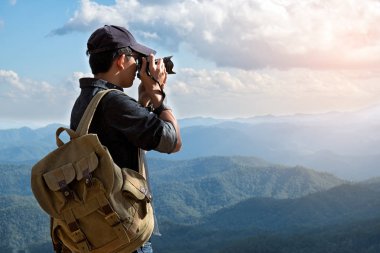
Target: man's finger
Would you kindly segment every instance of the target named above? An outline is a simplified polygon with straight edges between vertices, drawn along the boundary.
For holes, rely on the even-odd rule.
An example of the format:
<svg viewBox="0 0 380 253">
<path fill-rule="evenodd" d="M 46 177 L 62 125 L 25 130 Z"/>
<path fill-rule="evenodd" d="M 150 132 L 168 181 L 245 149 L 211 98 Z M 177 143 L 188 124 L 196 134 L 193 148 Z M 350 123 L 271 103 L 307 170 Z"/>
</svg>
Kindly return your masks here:
<svg viewBox="0 0 380 253">
<path fill-rule="evenodd" d="M 151 73 L 156 70 L 156 67 L 154 63 L 155 59 L 154 55 L 152 54 L 151 54 L 147 57 L 149 57 L 149 69 Z"/>
<path fill-rule="evenodd" d="M 146 69 L 146 58 L 144 57 L 142 57 L 142 60 L 141 71 Z"/>
</svg>

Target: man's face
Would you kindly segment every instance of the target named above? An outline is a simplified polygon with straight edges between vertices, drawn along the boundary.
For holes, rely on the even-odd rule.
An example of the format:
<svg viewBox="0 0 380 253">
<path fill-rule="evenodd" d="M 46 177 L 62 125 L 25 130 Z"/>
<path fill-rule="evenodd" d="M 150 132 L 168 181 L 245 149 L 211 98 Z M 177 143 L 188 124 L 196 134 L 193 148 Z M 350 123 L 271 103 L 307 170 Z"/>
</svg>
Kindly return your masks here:
<svg viewBox="0 0 380 253">
<path fill-rule="evenodd" d="M 124 69 L 121 74 L 121 81 L 120 83 L 123 88 L 128 88 L 132 86 L 136 75 L 137 69 L 137 65 L 136 61 L 138 56 L 136 53 L 132 53 L 130 56 L 124 55 Z"/>
</svg>

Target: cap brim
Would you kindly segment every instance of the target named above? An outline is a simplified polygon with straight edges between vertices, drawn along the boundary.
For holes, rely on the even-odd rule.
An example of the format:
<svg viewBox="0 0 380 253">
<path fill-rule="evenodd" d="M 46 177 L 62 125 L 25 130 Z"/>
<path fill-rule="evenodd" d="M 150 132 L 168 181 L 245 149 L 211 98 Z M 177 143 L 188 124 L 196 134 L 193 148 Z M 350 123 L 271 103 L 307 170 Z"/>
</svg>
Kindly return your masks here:
<svg viewBox="0 0 380 253">
<path fill-rule="evenodd" d="M 147 56 L 151 54 L 155 55 L 156 53 L 156 51 L 143 45 L 137 43 L 133 45 L 130 45 L 131 48 L 135 51 L 139 53 L 143 54 Z"/>
</svg>

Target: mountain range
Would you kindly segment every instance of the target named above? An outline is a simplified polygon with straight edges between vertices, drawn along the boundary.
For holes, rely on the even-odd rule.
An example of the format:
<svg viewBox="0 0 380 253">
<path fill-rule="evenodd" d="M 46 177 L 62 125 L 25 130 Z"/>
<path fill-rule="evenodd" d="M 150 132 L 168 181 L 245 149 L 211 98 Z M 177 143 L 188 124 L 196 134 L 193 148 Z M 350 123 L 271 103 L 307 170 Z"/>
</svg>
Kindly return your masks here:
<svg viewBox="0 0 380 253">
<path fill-rule="evenodd" d="M 371 253 L 380 252 L 380 203 L 378 198 L 380 191 L 380 138 L 377 133 L 380 128 L 380 107 L 372 107 L 357 112 L 345 113 L 334 112 L 314 115 L 265 116 L 233 119 L 193 118 L 180 120 L 184 149 L 179 153 L 170 155 L 148 152 L 148 158 L 155 208 L 162 236 L 153 238 L 154 251 L 175 253 L 206 252 L 312 253 L 326 252 L 333 253 Z M 55 148 L 55 131 L 62 124 L 54 124 L 38 129 L 27 128 L 0 130 L 0 252 L 52 253 L 49 236 L 49 220 L 35 201 L 30 189 L 30 171 L 32 164 Z"/>
<path fill-rule="evenodd" d="M 191 159 L 199 157 L 216 156 L 254 156 L 276 163 L 291 166 L 299 165 L 317 170 L 331 173 L 343 179 L 357 181 L 365 180 L 380 175 L 380 136 L 378 132 L 380 128 L 380 106 L 360 110 L 359 111 L 342 113 L 338 112 L 311 115 L 267 116 L 261 116 L 249 118 L 223 119 L 205 118 L 190 118 L 180 120 L 183 148 L 180 153 L 168 155 L 149 151 L 149 157 L 176 160 Z M 59 125 L 55 124 L 38 129 L 27 128 L 0 130 L 0 163 L 24 163 L 38 160 L 48 152 L 55 148 L 55 131 Z"/>
<path fill-rule="evenodd" d="M 329 174 L 318 172 L 305 168 L 276 165 L 254 157 L 210 157 L 178 161 L 150 159 L 150 174 L 154 195 L 156 211 L 160 226 L 163 231 L 181 226 L 197 226 L 205 223 L 215 214 L 224 210 L 229 211 L 239 204 L 256 198 L 272 200 L 294 200 L 312 193 L 322 192 L 340 185 L 346 182 Z M 52 252 L 49 240 L 49 220 L 45 213 L 41 210 L 31 194 L 30 187 L 30 173 L 31 165 L 9 164 L 1 164 L 0 169 L 0 252 L 8 252 L 27 249 L 31 252 Z M 212 225 L 209 229 L 217 229 Z"/>
<path fill-rule="evenodd" d="M 261 253 L 278 252 L 291 253 L 298 252 L 302 253 L 317 252 L 358 252 L 363 253 L 380 251 L 380 206 L 379 191 L 380 183 L 369 185 L 354 185 L 344 184 L 323 192 L 315 193 L 296 199 L 253 198 L 240 202 L 232 207 L 224 208 L 214 213 L 201 218 L 200 223 L 193 225 L 181 225 L 168 222 L 161 226 L 163 237 L 155 238 L 153 242 L 158 251 L 187 253 L 194 252 L 257 252 Z"/>
<path fill-rule="evenodd" d="M 301 165 L 321 171 L 325 171 L 348 180 L 359 181 L 380 175 L 380 137 L 379 133 L 380 127 L 380 105 L 353 112 L 333 112 L 321 114 L 303 114 L 283 116 L 264 116 L 226 120 L 207 118 L 199 118 L 185 119 L 179 123 L 184 127 L 182 132 L 183 140 L 183 149 L 180 153 L 169 156 L 151 152 L 152 157 L 164 157 L 168 159 L 187 159 L 201 156 L 220 155 L 242 155 L 259 157 L 272 162 L 292 166 Z"/>
<path fill-rule="evenodd" d="M 326 190 L 346 182 L 330 174 L 318 172 L 298 166 L 292 167 L 276 165 L 254 157 L 239 157 L 211 157 L 180 161 L 166 161 L 151 159 L 151 178 L 154 196 L 157 201 L 156 207 L 162 221 L 169 220 L 178 223 L 192 223 L 198 218 L 250 198 L 264 197 L 276 199 L 294 199 L 312 193 Z"/>
</svg>

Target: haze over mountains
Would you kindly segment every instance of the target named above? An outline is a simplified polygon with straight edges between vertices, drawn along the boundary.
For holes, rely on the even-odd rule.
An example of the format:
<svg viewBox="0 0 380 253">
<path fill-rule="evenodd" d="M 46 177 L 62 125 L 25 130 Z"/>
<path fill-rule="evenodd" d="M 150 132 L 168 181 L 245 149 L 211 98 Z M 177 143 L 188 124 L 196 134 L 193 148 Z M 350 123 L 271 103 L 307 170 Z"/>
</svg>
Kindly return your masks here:
<svg viewBox="0 0 380 253">
<path fill-rule="evenodd" d="M 150 152 L 148 157 L 170 159 L 191 159 L 196 157 L 241 155 L 258 157 L 271 162 L 292 166 L 301 165 L 321 171 L 329 172 L 343 179 L 358 181 L 380 176 L 380 137 L 378 133 L 380 129 L 380 105 L 355 112 L 347 113 L 332 112 L 324 114 L 279 116 L 266 116 L 234 119 L 194 118 L 180 120 L 184 145 L 180 153 L 169 155 Z M 55 149 L 54 134 L 58 125 L 54 124 L 43 128 L 33 130 L 25 127 L 18 129 L 0 130 L 0 162 L 18 162 L 38 160 L 50 150 Z"/>
<path fill-rule="evenodd" d="M 345 179 L 359 181 L 380 175 L 380 105 L 363 110 L 349 113 L 330 112 L 325 114 L 280 116 L 265 116 L 242 119 L 224 120 L 205 118 L 186 119 L 181 122 L 185 127 L 182 133 L 184 145 L 180 153 L 166 157 L 170 159 L 186 159 L 200 156 L 219 155 L 252 155 L 272 162 L 294 166 L 301 165 L 322 171 L 326 171 Z M 150 153 L 151 157 L 160 157 L 160 154 Z"/>
</svg>

